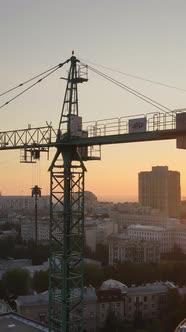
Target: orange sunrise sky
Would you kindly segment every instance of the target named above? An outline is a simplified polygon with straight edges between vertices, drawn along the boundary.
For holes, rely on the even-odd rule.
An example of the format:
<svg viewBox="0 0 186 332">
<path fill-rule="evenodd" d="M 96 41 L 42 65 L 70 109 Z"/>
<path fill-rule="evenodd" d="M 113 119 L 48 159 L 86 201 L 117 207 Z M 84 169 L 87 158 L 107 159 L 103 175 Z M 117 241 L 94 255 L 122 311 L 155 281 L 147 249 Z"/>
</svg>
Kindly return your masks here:
<svg viewBox="0 0 186 332">
<path fill-rule="evenodd" d="M 185 22 L 186 2 L 179 0 L 152 1 L 144 0 L 139 1 L 131 0 L 76 1 L 22 0 L 0 0 L 1 73 L 0 88 L 1 93 L 63 61 L 70 57 L 73 49 L 78 58 L 88 61 L 116 70 L 110 71 L 100 67 L 92 66 L 164 105 L 172 110 L 186 107 L 186 68 L 185 64 L 186 52 L 186 27 Z M 119 201 L 138 200 L 138 172 L 145 170 L 150 171 L 152 166 L 161 165 L 167 165 L 170 170 L 178 170 L 181 174 L 181 187 L 182 197 L 186 196 L 186 151 L 177 149 L 175 140 L 154 142 L 121 144 L 102 147 L 102 156 L 101 161 L 86 162 L 87 172 L 85 182 L 86 190 L 92 191 L 99 199 Z M 57 128 L 65 89 L 65 81 L 59 79 L 67 75 L 68 64 L 49 78 L 1 109 L 1 131 L 26 128 L 30 124 L 34 127 L 44 126 L 48 122 L 52 121 L 53 128 Z M 89 82 L 81 85 L 79 91 L 79 113 L 85 121 L 112 118 L 156 112 L 155 108 L 89 71 Z M 47 170 L 50 164 L 54 151 L 50 151 L 50 161 L 43 155 L 39 164 L 29 165 L 19 163 L 20 151 L 0 151 L 0 190 L 3 195 L 29 195 L 31 186 L 38 184 L 42 188 L 42 195 L 49 194 L 49 174 Z M 183 89 L 179 90 L 152 83 L 125 75 L 126 73 Z M 22 90 L 18 90 L 10 94 L 2 95 L 0 101 L 0 106 Z"/>
</svg>

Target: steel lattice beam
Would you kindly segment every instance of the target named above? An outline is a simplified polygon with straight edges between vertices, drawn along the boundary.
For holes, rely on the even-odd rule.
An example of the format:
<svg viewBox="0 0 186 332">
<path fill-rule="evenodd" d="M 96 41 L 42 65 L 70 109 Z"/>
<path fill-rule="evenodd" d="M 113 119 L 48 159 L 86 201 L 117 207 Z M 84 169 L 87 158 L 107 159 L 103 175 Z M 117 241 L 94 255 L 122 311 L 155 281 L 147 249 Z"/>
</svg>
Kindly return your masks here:
<svg viewBox="0 0 186 332">
<path fill-rule="evenodd" d="M 50 325 L 50 331 L 61 331 L 65 332 L 70 331 L 82 331 L 83 321 L 82 303 L 83 297 L 83 255 L 84 233 L 84 175 L 85 169 L 81 160 L 74 161 L 72 156 L 76 153 L 74 149 L 63 149 L 63 152 L 57 154 L 58 156 L 53 165 L 51 171 L 51 214 L 50 237 L 50 245 L 51 249 L 50 260 Z"/>
</svg>

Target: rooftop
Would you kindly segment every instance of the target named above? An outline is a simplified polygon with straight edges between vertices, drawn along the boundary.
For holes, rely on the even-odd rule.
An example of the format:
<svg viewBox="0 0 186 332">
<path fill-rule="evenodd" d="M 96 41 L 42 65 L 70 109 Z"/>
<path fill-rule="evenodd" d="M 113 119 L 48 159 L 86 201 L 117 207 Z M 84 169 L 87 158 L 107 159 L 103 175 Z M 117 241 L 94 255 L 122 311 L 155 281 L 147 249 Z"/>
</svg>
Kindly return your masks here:
<svg viewBox="0 0 186 332">
<path fill-rule="evenodd" d="M 34 295 L 32 295 L 18 296 L 16 300 L 16 303 L 19 305 L 31 305 L 36 304 L 34 305 L 41 304 L 47 304 L 48 306 L 48 291 L 38 294 Z"/>
<path fill-rule="evenodd" d="M 127 288 L 128 287 L 124 284 L 116 280 L 112 279 L 107 279 L 109 280 L 104 281 L 101 286 L 100 289 L 101 290 L 116 289 L 118 288 L 119 289 L 122 291 L 125 291 Z"/>
<path fill-rule="evenodd" d="M 141 225 L 137 224 L 139 225 L 132 225 L 128 226 L 128 229 L 134 229 L 141 230 L 145 230 L 154 231 L 152 230 L 157 231 L 164 231 L 165 229 L 166 228 L 155 226 L 145 225 Z"/>
<path fill-rule="evenodd" d="M 10 313 L 6 314 L 0 315 L 0 330 L 1 332 L 5 332 L 13 330 L 15 332 L 34 332 L 39 331 L 48 332 L 48 327 L 44 325 L 29 319 L 23 317 L 15 313 Z"/>
<path fill-rule="evenodd" d="M 161 282 L 158 282 L 146 284 L 142 286 L 135 287 L 131 287 L 127 289 L 127 293 L 128 295 L 137 294 L 143 294 L 160 293 L 165 293 L 167 292 L 169 288 L 175 288 L 175 285 L 171 282 L 164 282 L 166 283 L 159 281 Z"/>
<path fill-rule="evenodd" d="M 125 233 L 113 233 L 109 235 L 108 238 L 113 239 L 124 239 L 128 240 L 129 238 L 127 234 Z"/>
</svg>

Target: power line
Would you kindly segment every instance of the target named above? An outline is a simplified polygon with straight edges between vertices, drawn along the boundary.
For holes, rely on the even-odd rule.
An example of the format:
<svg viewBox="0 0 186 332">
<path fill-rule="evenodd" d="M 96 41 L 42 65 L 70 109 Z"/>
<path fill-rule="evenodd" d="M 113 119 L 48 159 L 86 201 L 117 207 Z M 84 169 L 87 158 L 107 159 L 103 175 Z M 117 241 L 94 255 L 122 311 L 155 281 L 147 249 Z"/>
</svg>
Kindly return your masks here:
<svg viewBox="0 0 186 332">
<path fill-rule="evenodd" d="M 99 71 L 94 68 L 89 66 L 89 69 L 96 73 L 97 74 L 101 76 L 107 80 L 118 86 L 132 94 L 139 98 L 155 107 L 160 110 L 166 113 L 168 113 L 172 112 L 172 110 L 161 104 L 150 98 L 139 92 L 120 82 L 105 74 Z"/>
<path fill-rule="evenodd" d="M 51 69 L 44 72 L 45 73 L 47 73 L 47 74 L 41 78 L 36 82 L 31 85 L 27 88 L 23 90 L 23 91 L 19 93 L 15 96 L 10 99 L 6 102 L 0 106 L 0 109 L 7 105 L 14 100 L 23 94 L 27 91 L 29 90 L 37 84 L 39 83 L 49 76 L 64 65 L 65 64 L 70 61 L 69 60 L 69 59 L 64 62 L 65 63 L 60 63 L 59 65 L 55 66 L 53 70 Z M 38 77 L 42 75 L 43 74 L 40 74 L 38 75 L 33 78 L 32 78 L 24 83 L 22 85 L 27 83 Z M 18 86 L 14 88 L 13 87 L 11 91 L 16 88 L 18 87 Z M 4 94 L 9 92 L 8 91 L 4 93 Z M 50 72 L 48 73 L 46 72 Z"/>
<path fill-rule="evenodd" d="M 186 92 L 186 89 L 181 88 L 171 85 L 164 83 L 149 79 L 135 75 L 131 74 L 121 71 L 111 68 L 101 65 L 98 64 L 93 62 L 81 59 L 81 60 L 86 62 L 97 66 L 104 69 L 110 70 L 110 71 L 119 73 L 129 77 L 135 78 L 140 80 L 148 82 L 154 84 L 162 86 L 169 88 L 174 89 L 181 91 Z"/>
</svg>

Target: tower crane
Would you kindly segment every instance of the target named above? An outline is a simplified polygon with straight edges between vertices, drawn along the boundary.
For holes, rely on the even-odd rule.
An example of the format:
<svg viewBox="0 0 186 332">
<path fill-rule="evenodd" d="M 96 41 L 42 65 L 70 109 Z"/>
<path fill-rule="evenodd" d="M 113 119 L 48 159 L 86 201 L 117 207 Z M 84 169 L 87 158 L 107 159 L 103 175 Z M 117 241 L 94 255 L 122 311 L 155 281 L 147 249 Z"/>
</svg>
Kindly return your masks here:
<svg viewBox="0 0 186 332">
<path fill-rule="evenodd" d="M 72 54 L 71 58 L 64 62 L 60 67 L 66 63 L 70 63 L 61 115 L 57 131 L 49 124 L 42 127 L 0 132 L 0 150 L 8 150 L 21 149 L 21 162 L 34 162 L 39 159 L 42 152 L 48 152 L 50 148 L 55 147 L 56 151 L 49 169 L 50 173 L 50 254 L 49 277 L 49 331 L 78 332 L 83 331 L 83 259 L 84 233 L 84 192 L 86 167 L 84 161 L 100 159 L 100 149 L 102 145 L 135 142 L 177 139 L 178 144 L 186 135 L 186 126 L 183 126 L 183 121 L 179 121 L 180 115 L 185 117 L 185 113 L 180 111 L 166 114 L 156 113 L 135 119 L 119 119 L 117 125 L 117 132 L 113 132 L 110 125 L 100 125 L 99 121 L 95 122 L 91 127 L 83 129 L 82 119 L 79 115 L 78 102 L 78 85 L 88 81 L 87 71 L 88 66 L 82 63 Z"/>
</svg>

